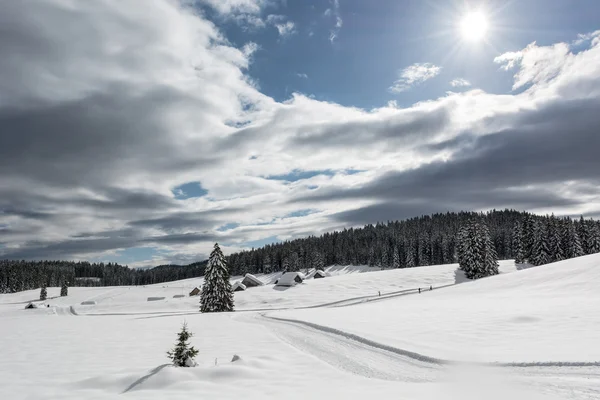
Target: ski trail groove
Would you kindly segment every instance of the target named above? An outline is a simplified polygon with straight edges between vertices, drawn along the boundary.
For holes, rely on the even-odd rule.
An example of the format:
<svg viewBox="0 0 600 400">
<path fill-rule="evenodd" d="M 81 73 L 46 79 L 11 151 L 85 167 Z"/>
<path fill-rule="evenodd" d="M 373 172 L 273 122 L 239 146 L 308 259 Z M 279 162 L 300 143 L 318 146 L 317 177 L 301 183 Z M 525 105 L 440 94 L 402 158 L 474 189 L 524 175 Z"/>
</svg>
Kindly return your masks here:
<svg viewBox="0 0 600 400">
<path fill-rule="evenodd" d="M 416 382 L 434 382 L 439 379 L 444 372 L 443 366 L 426 362 L 376 348 L 360 342 L 349 340 L 340 340 L 339 336 L 331 333 L 319 331 L 303 325 L 295 325 L 287 322 L 267 320 L 269 330 L 277 336 L 280 340 L 304 353 L 314 357 L 336 369 L 371 379 L 377 379 L 391 381 Z"/>
<path fill-rule="evenodd" d="M 375 349 L 382 350 L 412 359 L 420 362 L 438 365 L 454 365 L 498 367 L 526 368 L 531 367 L 600 367 L 600 361 L 583 362 L 573 361 L 550 361 L 528 362 L 468 362 L 448 360 L 429 356 L 408 350 L 402 349 L 376 342 L 354 334 L 333 328 L 324 326 L 309 322 L 260 314 L 265 319 L 303 326 L 322 332 L 333 335 L 371 347 Z"/>
</svg>

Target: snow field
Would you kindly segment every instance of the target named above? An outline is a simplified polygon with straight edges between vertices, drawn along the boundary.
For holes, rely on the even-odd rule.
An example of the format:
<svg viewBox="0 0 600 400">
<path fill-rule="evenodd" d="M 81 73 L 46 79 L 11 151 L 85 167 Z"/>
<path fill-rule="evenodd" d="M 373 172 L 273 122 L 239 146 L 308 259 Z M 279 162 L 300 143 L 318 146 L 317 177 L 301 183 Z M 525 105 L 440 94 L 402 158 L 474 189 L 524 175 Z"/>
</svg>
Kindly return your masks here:
<svg viewBox="0 0 600 400">
<path fill-rule="evenodd" d="M 600 254 L 516 272 L 513 262 L 501 262 L 502 275 L 416 294 L 413 288 L 453 284 L 464 280 L 453 265 L 354 274 L 362 268 L 334 267 L 333 276 L 280 291 L 270 285 L 236 293 L 237 310 L 263 308 L 267 311 L 214 314 L 198 314 L 198 297 L 175 299 L 171 296 L 188 292 L 200 282 L 196 279 L 140 287 L 70 288 L 68 298 L 49 298 L 50 308 L 23 310 L 27 301 L 37 299 L 39 290 L 0 296 L 0 399 L 190 399 L 329 399 L 341 396 L 348 399 L 391 398 L 420 400 L 461 399 L 523 400 L 538 399 L 600 399 L 600 357 L 597 344 L 599 321 Z M 200 351 L 196 368 L 187 369 L 170 367 L 165 353 L 175 344 L 177 333 L 185 320 L 194 336 L 190 343 Z M 525 364 L 488 366 L 491 361 L 508 364 L 521 361 Z M 484 364 L 454 364 L 445 361 L 472 361 Z M 49 297 L 57 296 L 60 288 L 49 288 Z M 163 296 L 165 300 L 147 302 L 147 298 Z M 82 301 L 96 301 L 97 305 L 81 306 Z M 231 363 L 234 354 L 241 356 L 241 360 Z M 388 294 L 410 289 L 408 294 Z M 317 305 L 326 306 L 309 309 L 298 308 Z"/>
<path fill-rule="evenodd" d="M 483 279 L 412 296 L 336 309 L 295 310 L 272 313 L 273 316 L 303 321 L 335 329 L 400 349 L 407 349 L 423 355 L 449 360 L 477 362 L 572 363 L 600 363 L 600 335 L 600 255 L 596 254 L 525 270 Z"/>
</svg>

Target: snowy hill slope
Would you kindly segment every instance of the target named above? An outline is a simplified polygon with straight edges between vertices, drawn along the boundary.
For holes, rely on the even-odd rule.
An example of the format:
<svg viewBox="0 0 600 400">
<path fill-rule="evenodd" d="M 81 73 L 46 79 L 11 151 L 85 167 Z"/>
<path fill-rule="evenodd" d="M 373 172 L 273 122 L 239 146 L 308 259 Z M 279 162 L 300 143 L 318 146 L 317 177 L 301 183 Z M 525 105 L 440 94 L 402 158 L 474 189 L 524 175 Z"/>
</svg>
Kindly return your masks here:
<svg viewBox="0 0 600 400">
<path fill-rule="evenodd" d="M 235 293 L 236 310 L 248 310 L 279 309 L 311 307 L 335 303 L 339 305 L 356 303 L 378 295 L 401 294 L 409 289 L 427 288 L 431 285 L 438 287 L 462 282 L 466 279 L 456 263 L 436 266 L 381 271 L 364 266 L 331 266 L 325 270 L 333 276 L 322 279 L 308 279 L 304 284 L 289 288 L 284 288 L 267 285 Z M 79 314 L 117 314 L 185 312 L 195 312 L 198 308 L 199 297 L 188 297 L 189 292 L 195 287 L 203 283 L 203 278 L 189 279 L 152 285 L 90 288 L 74 287 L 69 289 L 69 297 L 59 298 L 60 288 L 48 288 L 49 299 L 46 303 L 52 306 L 65 307 L 73 306 Z M 4 312 L 18 310 L 30 301 L 39 299 L 39 290 L 32 290 L 13 294 L 0 295 L 0 315 Z M 502 273 L 515 272 L 514 262 L 507 260 L 500 263 Z M 280 277 L 280 272 L 266 275 L 257 275 L 264 283 L 269 283 Z M 148 297 L 163 298 L 165 299 L 148 302 Z M 80 305 L 85 301 L 94 301 L 95 305 Z M 232 277 L 233 283 L 242 277 Z M 182 294 L 185 298 L 173 298 Z"/>
<path fill-rule="evenodd" d="M 449 360 L 497 362 L 570 363 L 600 362 L 600 311 L 600 253 L 546 265 L 510 274 L 504 274 L 416 295 L 355 306 L 350 308 L 302 310 L 273 313 L 274 316 L 310 322 L 401 349 L 405 349 L 424 355 Z"/>
<path fill-rule="evenodd" d="M 281 292 L 268 285 L 235 294 L 238 309 L 300 307 L 338 302 L 327 307 L 302 310 L 199 314 L 197 298 L 172 299 L 198 284 L 196 279 L 142 287 L 71 288 L 67 298 L 49 298 L 50 308 L 23 310 L 26 301 L 36 299 L 38 291 L 0 296 L 0 399 L 16 399 L 187 399 L 191 397 L 229 399 L 329 399 L 334 396 L 362 400 L 368 397 L 425 400 L 465 399 L 522 400 L 540 399 L 581 400 L 600 398 L 600 368 L 593 338 L 598 330 L 598 269 L 600 254 L 518 272 L 511 262 L 502 262 L 503 275 L 417 294 L 413 288 L 464 281 L 453 265 L 353 274 L 361 268 L 334 267 L 340 275 L 312 281 Z M 171 368 L 164 353 L 172 346 L 183 320 L 195 335 L 190 342 L 200 350 L 197 369 Z M 445 359 L 488 361 L 528 361 L 532 363 L 471 370 L 445 364 Z M 271 320 L 269 316 L 311 321 L 319 326 Z M 384 294 L 410 288 L 409 294 L 396 297 Z M 49 297 L 58 296 L 59 288 L 49 288 Z M 95 306 L 80 306 L 85 300 L 97 302 Z M 234 354 L 241 355 L 241 361 L 229 362 Z M 162 297 L 166 300 L 147 301 L 148 297 Z M 349 332 L 361 336 L 362 341 L 350 337 Z M 373 294 L 382 287 L 383 297 Z M 555 360 L 572 362 L 567 366 Z"/>
</svg>

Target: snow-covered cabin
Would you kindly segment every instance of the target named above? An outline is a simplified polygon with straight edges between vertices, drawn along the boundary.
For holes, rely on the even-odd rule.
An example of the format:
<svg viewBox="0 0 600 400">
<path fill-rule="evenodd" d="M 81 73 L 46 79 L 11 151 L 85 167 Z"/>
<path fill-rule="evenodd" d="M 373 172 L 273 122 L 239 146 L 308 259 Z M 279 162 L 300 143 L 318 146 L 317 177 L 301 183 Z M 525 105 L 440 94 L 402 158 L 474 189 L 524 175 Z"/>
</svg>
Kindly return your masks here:
<svg viewBox="0 0 600 400">
<path fill-rule="evenodd" d="M 314 280 L 315 279 L 324 278 L 330 275 L 327 274 L 327 273 L 321 270 L 316 270 L 313 275 Z"/>
<path fill-rule="evenodd" d="M 304 275 L 298 272 L 285 272 L 279 279 L 276 284 L 276 286 L 294 286 L 299 283 L 302 283 L 304 279 Z"/>
<path fill-rule="evenodd" d="M 246 290 L 246 285 L 239 281 L 236 281 L 232 287 L 232 290 L 235 292 L 242 291 Z"/>
<path fill-rule="evenodd" d="M 252 287 L 261 286 L 265 284 L 255 276 L 251 274 L 247 273 L 241 282 L 244 285 L 248 288 Z"/>
<path fill-rule="evenodd" d="M 195 287 L 189 294 L 190 297 L 199 295 L 200 293 L 200 289 L 199 287 Z"/>
</svg>

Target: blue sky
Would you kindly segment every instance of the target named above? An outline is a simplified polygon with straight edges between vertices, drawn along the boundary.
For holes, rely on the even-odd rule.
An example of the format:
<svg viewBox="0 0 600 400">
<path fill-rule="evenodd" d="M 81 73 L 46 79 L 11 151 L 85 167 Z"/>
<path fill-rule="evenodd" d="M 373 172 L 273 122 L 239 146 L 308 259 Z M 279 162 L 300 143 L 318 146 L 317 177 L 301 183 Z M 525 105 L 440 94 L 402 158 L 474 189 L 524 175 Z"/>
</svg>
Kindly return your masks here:
<svg viewBox="0 0 600 400">
<path fill-rule="evenodd" d="M 292 92 L 301 92 L 321 100 L 357 107 L 374 108 L 394 99 L 403 106 L 443 95 L 445 91 L 454 89 L 448 83 L 458 76 L 489 92 L 498 93 L 509 92 L 512 84 L 512 74 L 497 74 L 497 66 L 493 61 L 494 57 L 505 52 L 522 48 L 535 41 L 542 46 L 570 40 L 579 33 L 597 30 L 600 16 L 600 4 L 594 0 L 579 0 L 575 3 L 563 0 L 493 1 L 431 1 L 411 0 L 407 1 L 387 0 L 368 2 L 361 0 L 339 0 L 338 13 L 343 22 L 334 40 L 330 41 L 331 32 L 335 29 L 336 20 L 332 12 L 325 15 L 326 11 L 336 9 L 332 1 L 288 0 L 285 5 L 266 9 L 265 14 L 283 15 L 295 25 L 295 33 L 282 38 L 275 27 L 255 29 L 231 20 L 216 19 L 229 39 L 239 47 L 250 40 L 259 44 L 260 48 L 254 55 L 249 74 L 258 81 L 262 92 L 279 101 L 287 100 Z M 471 7 L 489 10 L 491 22 L 490 45 L 465 46 L 455 55 L 448 51 L 457 44 L 456 21 L 464 12 L 466 3 Z M 411 90 L 398 94 L 388 93 L 387 88 L 397 79 L 398 71 L 412 64 L 426 62 L 443 67 L 436 80 L 421 85 L 418 90 Z"/>
<path fill-rule="evenodd" d="M 343 228 L 446 211 L 512 208 L 545 214 L 600 217 L 599 161 L 600 135 L 600 2 L 593 0 L 192 0 L 155 0 L 140 7 L 138 0 L 111 2 L 75 2 L 67 8 L 62 0 L 39 0 L 35 2 L 3 2 L 0 22 L 3 28 L 0 67 L 0 258 L 37 259 L 107 260 L 138 266 L 192 262 L 204 259 L 217 241 L 227 253 Z M 473 29 L 487 20 L 487 29 L 479 41 Z M 479 22 L 460 28 L 468 14 Z"/>
</svg>

